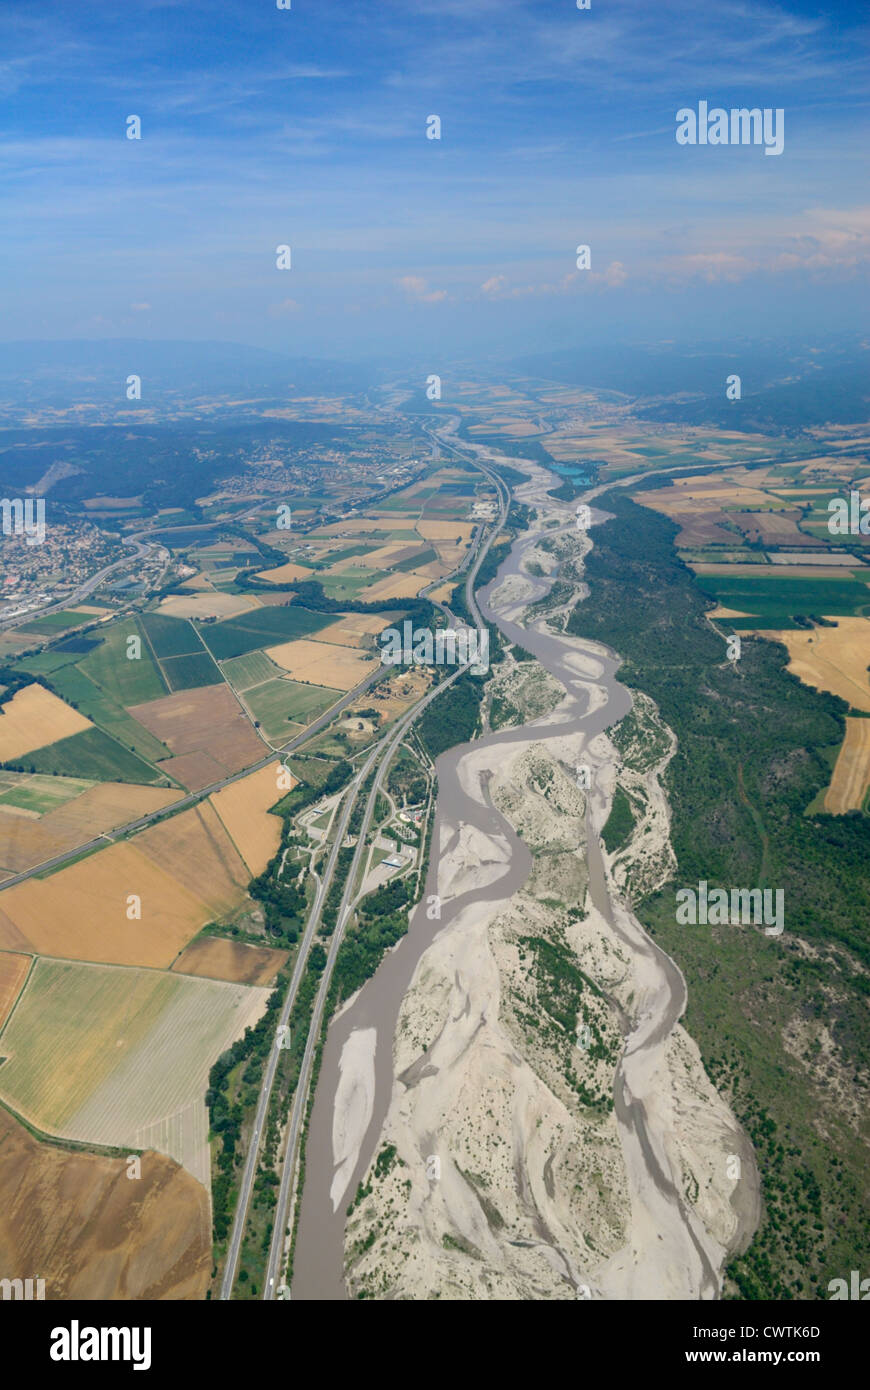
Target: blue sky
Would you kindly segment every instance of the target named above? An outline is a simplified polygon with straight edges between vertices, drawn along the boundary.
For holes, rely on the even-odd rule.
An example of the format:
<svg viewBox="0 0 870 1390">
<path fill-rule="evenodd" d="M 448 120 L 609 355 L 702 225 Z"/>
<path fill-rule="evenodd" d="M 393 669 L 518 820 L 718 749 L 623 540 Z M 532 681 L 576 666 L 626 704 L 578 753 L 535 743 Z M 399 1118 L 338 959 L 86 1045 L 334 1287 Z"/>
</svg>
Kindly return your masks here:
<svg viewBox="0 0 870 1390">
<path fill-rule="evenodd" d="M 4 1 L 0 11 L 0 155 L 4 252 L 0 266 L 4 338 L 130 337 L 227 339 L 309 355 L 357 358 L 512 355 L 580 342 L 773 336 L 859 328 L 866 322 L 870 220 L 866 6 L 744 0 L 594 0 L 588 12 L 568 0 L 295 1 L 288 12 L 268 0 Z M 785 151 L 769 158 L 760 147 L 678 147 L 675 111 L 703 100 L 719 106 L 783 107 Z M 592 246 L 592 271 L 576 271 L 576 244 Z M 292 246 L 292 270 L 275 269 L 275 247 Z M 142 141 L 124 138 L 129 114 L 142 118 Z M 426 140 L 426 118 L 441 116 L 442 140 Z"/>
</svg>

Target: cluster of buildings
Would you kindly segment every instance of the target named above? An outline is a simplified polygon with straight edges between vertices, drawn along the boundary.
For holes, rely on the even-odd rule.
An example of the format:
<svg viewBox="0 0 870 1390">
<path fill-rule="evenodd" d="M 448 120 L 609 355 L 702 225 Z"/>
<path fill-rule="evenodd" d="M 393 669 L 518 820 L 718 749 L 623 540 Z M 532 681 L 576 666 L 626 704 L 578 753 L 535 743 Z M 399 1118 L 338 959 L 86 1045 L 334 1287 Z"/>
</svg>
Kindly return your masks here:
<svg viewBox="0 0 870 1390">
<path fill-rule="evenodd" d="M 119 542 L 117 537 L 111 537 L 90 522 L 52 523 L 49 515 L 41 543 L 32 545 L 24 534 L 0 535 L 0 620 L 25 615 L 31 611 L 35 614 L 48 603 L 61 602 L 101 569 L 119 559 Z"/>
</svg>

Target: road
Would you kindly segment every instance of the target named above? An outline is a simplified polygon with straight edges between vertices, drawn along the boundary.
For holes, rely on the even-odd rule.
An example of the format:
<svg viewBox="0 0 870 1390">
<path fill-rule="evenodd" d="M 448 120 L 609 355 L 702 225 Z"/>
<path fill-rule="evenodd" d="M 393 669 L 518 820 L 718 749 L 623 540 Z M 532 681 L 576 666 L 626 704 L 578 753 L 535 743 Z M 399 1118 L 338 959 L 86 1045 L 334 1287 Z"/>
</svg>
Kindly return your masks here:
<svg viewBox="0 0 870 1390">
<path fill-rule="evenodd" d="M 137 832 L 151 824 L 192 806 L 225 787 L 271 764 L 292 752 L 315 735 L 345 707 L 356 700 L 381 674 L 382 668 L 378 667 L 361 682 L 315 720 L 300 734 L 279 749 L 271 752 L 261 760 L 198 791 L 189 793 L 141 818 L 116 828 L 112 832 L 99 835 L 90 841 L 45 861 L 0 883 L 0 893 L 31 877 L 48 871 L 105 845 L 107 840 L 111 842 Z"/>
<path fill-rule="evenodd" d="M 264 1301 L 274 1298 L 283 1258 L 288 1208 L 300 1133 L 307 1104 L 309 1083 L 333 971 L 351 909 L 355 885 L 378 795 L 393 755 L 410 726 L 423 710 L 468 668 L 463 665 L 433 689 L 405 716 L 391 733 L 385 748 L 380 746 L 370 755 L 359 778 L 360 783 L 364 782 L 378 758 L 382 759 L 368 796 L 353 859 L 349 869 L 334 931 L 331 938 L 326 962 L 317 995 L 288 1124 L 281 1178 L 273 1225 L 272 1239 L 263 1294 Z M 222 1290 L 222 1298 L 230 1295 Z"/>
<path fill-rule="evenodd" d="M 435 699 L 468 669 L 467 665 L 460 667 L 425 696 L 421 702 L 402 719 L 386 741 L 386 747 L 374 750 L 359 779 L 362 784 L 380 755 L 381 759 L 368 797 L 353 860 L 349 869 L 315 1004 L 288 1124 L 279 1190 L 273 1224 L 272 1237 L 262 1298 L 265 1302 L 275 1298 L 283 1262 L 289 1206 L 296 1171 L 299 1142 L 308 1103 L 308 1091 L 333 971 L 348 920 L 355 905 L 354 892 L 360 866 L 379 793 L 383 792 L 383 782 L 393 756 L 410 726 Z M 500 501 L 500 514 L 497 522 L 479 548 L 466 580 L 466 597 L 469 609 L 480 625 L 482 621 L 473 593 L 474 581 L 494 539 L 504 527 L 510 502 L 509 489 L 483 466 L 482 468 L 496 487 Z"/>
<path fill-rule="evenodd" d="M 124 556 L 99 570 L 70 595 L 65 596 L 63 600 L 51 603 L 0 623 L 0 631 L 13 631 L 23 625 L 31 623 L 38 619 L 74 606 L 92 593 L 110 575 L 116 571 L 133 563 L 138 559 L 145 555 L 159 543 L 143 544 L 135 537 L 124 538 L 124 544 L 133 544 L 137 552 L 131 556 Z M 93 621 L 93 614 L 81 622 Z"/>
</svg>

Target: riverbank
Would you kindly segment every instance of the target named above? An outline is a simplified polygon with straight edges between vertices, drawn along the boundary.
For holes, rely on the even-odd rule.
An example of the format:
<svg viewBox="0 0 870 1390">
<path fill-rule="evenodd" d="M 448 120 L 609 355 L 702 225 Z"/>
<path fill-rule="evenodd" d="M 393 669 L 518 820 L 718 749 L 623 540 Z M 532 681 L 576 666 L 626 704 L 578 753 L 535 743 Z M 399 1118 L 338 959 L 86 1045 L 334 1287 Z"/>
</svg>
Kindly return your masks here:
<svg viewBox="0 0 870 1390">
<path fill-rule="evenodd" d="M 351 1292 L 359 1296 L 419 1298 L 714 1297 L 725 1252 L 741 1235 L 726 1160 L 739 1152 L 751 1181 L 751 1150 L 706 1076 L 691 1041 L 676 1024 L 686 999 L 682 977 L 618 899 L 599 848 L 620 760 L 606 732 L 632 709 L 629 693 L 614 679 L 619 660 L 602 647 L 552 630 L 539 618 L 521 628 L 523 610 L 547 596 L 553 582 L 541 560 L 558 527 L 579 550 L 570 511 L 545 495 L 552 476 L 538 468 L 517 499 L 539 509 L 533 531 L 519 539 L 480 603 L 485 616 L 530 651 L 566 693 L 558 707 L 529 726 L 502 730 L 438 759 L 439 797 L 428 896 L 413 915 L 409 934 L 330 1029 L 309 1135 L 309 1162 L 297 1243 L 293 1297 L 343 1297 L 345 1256 Z M 342 1051 L 353 1035 L 375 1029 L 375 1099 L 347 1190 L 349 1202 L 364 1176 L 364 1196 L 350 1216 L 344 1251 L 344 1213 L 327 1200 L 337 1162 L 332 1143 Z M 661 797 L 651 794 L 644 859 L 668 865 Z M 575 775 L 581 758 L 594 772 L 588 798 Z M 441 917 L 426 916 L 436 898 Z M 656 784 L 655 767 L 641 775 Z"/>
</svg>

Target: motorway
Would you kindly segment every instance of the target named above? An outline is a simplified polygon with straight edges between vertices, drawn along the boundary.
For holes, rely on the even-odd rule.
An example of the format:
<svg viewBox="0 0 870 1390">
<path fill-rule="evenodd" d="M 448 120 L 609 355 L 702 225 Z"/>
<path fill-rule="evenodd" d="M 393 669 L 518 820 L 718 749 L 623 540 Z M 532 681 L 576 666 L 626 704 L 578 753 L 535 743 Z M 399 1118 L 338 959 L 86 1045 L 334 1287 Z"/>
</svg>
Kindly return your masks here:
<svg viewBox="0 0 870 1390">
<path fill-rule="evenodd" d="M 379 792 L 393 755 L 411 725 L 424 709 L 468 668 L 463 665 L 428 693 L 396 726 L 384 747 L 380 744 L 370 755 L 357 781 L 362 785 L 380 756 L 381 760 L 367 800 L 353 859 L 348 871 L 342 898 L 315 1004 L 290 1115 L 263 1296 L 266 1301 L 276 1296 L 275 1280 L 279 1276 L 283 1258 L 288 1206 L 300 1133 L 307 1104 L 309 1083 L 333 971 L 353 902 L 355 886 Z M 324 881 L 331 881 L 335 848 L 339 846 L 356 797 L 348 801 Z M 221 1297 L 229 1297 L 226 1270 Z M 313 922 L 315 930 L 320 911 L 319 906 Z"/>
<path fill-rule="evenodd" d="M 430 703 L 456 680 L 468 667 L 462 666 L 427 694 L 419 704 L 407 713 L 381 746 L 373 750 L 358 780 L 361 786 L 380 755 L 381 760 L 368 797 L 353 860 L 348 872 L 338 914 L 316 1000 L 287 1128 L 280 1184 L 273 1224 L 271 1244 L 262 1297 L 264 1301 L 271 1301 L 284 1286 L 277 1284 L 283 1264 L 289 1206 L 297 1167 L 297 1153 L 308 1102 L 308 1092 L 333 971 L 346 927 L 354 905 L 354 890 L 378 796 L 393 756 L 410 726 Z M 470 613 L 482 624 L 473 591 L 476 577 L 494 539 L 504 527 L 510 502 L 509 490 L 500 478 L 478 463 L 495 487 L 499 497 L 500 513 L 498 521 L 479 549 L 466 580 L 466 599 Z M 226 1269 L 221 1297 L 230 1298 L 234 1278 L 228 1279 Z M 343 837 L 343 822 L 336 839 L 337 845 Z M 247 1206 L 250 1193 L 239 1194 Z M 349 805 L 345 811 L 345 820 L 349 819 Z M 327 871 L 331 875 L 332 857 Z M 255 1173 L 252 1164 L 251 1185 Z"/>
</svg>

